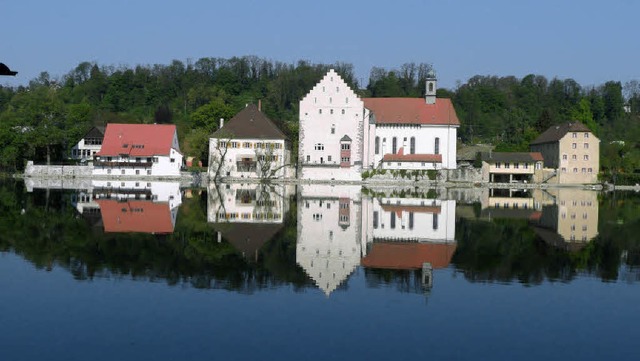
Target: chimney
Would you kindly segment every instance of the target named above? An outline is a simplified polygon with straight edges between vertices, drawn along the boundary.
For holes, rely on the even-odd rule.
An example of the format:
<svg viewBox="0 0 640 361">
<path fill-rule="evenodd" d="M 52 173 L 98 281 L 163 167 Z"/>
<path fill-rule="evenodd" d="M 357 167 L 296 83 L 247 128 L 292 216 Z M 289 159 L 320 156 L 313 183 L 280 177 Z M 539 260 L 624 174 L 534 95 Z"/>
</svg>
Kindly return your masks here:
<svg viewBox="0 0 640 361">
<path fill-rule="evenodd" d="M 221 129 L 224 125 L 224 118 L 220 118 L 220 127 Z"/>
<path fill-rule="evenodd" d="M 258 111 L 261 111 L 261 99 L 259 99 L 258 102 Z"/>
</svg>

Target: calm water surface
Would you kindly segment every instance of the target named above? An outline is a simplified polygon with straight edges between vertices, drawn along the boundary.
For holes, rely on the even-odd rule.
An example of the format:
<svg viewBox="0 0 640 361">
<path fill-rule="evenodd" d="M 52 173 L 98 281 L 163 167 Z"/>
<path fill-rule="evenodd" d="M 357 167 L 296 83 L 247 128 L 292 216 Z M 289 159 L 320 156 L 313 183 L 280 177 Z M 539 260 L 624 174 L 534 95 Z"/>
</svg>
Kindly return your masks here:
<svg viewBox="0 0 640 361">
<path fill-rule="evenodd" d="M 42 189 L 40 184 L 0 183 L 0 351 L 6 360 L 275 359 L 397 359 L 476 360 L 480 359 L 557 360 L 637 360 L 637 327 L 640 323 L 640 272 L 640 196 L 633 194 L 602 194 L 567 189 L 553 191 L 370 189 L 355 187 L 285 187 L 230 184 L 203 190 L 182 190 L 175 184 L 95 183 L 76 190 Z"/>
</svg>

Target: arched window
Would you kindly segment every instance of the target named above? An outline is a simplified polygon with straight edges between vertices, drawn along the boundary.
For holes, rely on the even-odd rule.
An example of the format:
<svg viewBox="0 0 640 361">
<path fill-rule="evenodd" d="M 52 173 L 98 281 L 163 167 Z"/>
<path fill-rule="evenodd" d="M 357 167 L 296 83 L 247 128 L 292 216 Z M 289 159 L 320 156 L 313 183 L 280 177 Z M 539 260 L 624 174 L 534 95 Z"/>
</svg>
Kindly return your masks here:
<svg viewBox="0 0 640 361">
<path fill-rule="evenodd" d="M 440 141 L 439 137 L 437 137 L 435 138 L 434 149 L 434 154 L 439 154 Z"/>
<path fill-rule="evenodd" d="M 375 154 L 378 155 L 380 151 L 380 139 L 377 135 L 375 138 Z"/>
<path fill-rule="evenodd" d="M 397 139 L 398 138 L 394 137 L 392 139 L 392 154 L 395 154 L 397 150 Z"/>
<path fill-rule="evenodd" d="M 410 154 L 415 154 L 415 137 L 411 137 L 410 140 Z"/>
<path fill-rule="evenodd" d="M 429 92 L 433 92 L 433 85 L 434 87 L 433 83 L 429 83 Z"/>
</svg>

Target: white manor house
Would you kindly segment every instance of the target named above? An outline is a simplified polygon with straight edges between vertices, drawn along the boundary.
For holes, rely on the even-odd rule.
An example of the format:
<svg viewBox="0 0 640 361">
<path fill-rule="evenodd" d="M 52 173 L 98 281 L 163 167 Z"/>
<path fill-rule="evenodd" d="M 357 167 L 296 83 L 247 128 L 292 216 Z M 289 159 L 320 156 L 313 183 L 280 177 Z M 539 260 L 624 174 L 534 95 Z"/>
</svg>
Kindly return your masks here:
<svg viewBox="0 0 640 361">
<path fill-rule="evenodd" d="M 426 81 L 425 98 L 360 98 L 334 70 L 330 70 L 300 102 L 299 159 L 299 178 L 306 179 L 360 180 L 363 171 L 374 169 L 398 169 L 411 170 L 456 169 L 456 149 L 457 129 L 460 124 L 451 100 L 436 98 L 437 79 L 431 71 Z"/>
</svg>

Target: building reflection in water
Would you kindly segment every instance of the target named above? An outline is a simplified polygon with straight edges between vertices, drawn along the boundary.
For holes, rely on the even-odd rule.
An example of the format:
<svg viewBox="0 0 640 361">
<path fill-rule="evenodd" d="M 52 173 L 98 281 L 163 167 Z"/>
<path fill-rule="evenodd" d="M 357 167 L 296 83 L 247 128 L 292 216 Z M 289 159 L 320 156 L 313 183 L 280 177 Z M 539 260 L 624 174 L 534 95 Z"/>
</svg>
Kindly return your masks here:
<svg viewBox="0 0 640 361">
<path fill-rule="evenodd" d="M 427 288 L 431 283 L 431 269 L 447 267 L 456 248 L 455 235 L 455 219 L 456 203 L 452 200 L 427 199 L 425 194 L 407 192 L 403 190 L 375 190 L 362 193 L 359 186 L 301 185 L 298 194 L 298 239 L 296 251 L 297 262 L 327 296 L 341 285 L 360 265 L 366 268 L 396 270 L 422 270 L 422 282 Z"/>
<path fill-rule="evenodd" d="M 556 247 L 568 250 L 578 250 L 598 235 L 598 205 L 597 192 L 574 188 L 552 188 L 548 189 L 516 190 L 512 189 L 489 189 L 482 201 L 482 217 L 486 219 L 503 218 L 515 218 L 528 219 L 536 234 L 547 243 Z"/>
<path fill-rule="evenodd" d="M 257 261 L 261 247 L 284 228 L 284 218 L 289 209 L 289 195 L 294 192 L 292 187 L 279 184 L 242 184 L 235 183 L 231 184 L 210 184 L 208 192 L 207 221 L 212 224 L 217 233 L 219 243 L 223 238 L 233 245 L 247 260 Z"/>
<path fill-rule="evenodd" d="M 179 207 L 182 202 L 182 196 L 178 182 L 163 182 L 159 181 L 147 182 L 136 180 L 111 181 L 103 180 L 92 180 L 90 186 L 79 190 L 72 197 L 72 203 L 79 213 L 92 224 L 102 226 L 107 233 L 132 233 L 169 234 L 174 232 Z"/>
</svg>

